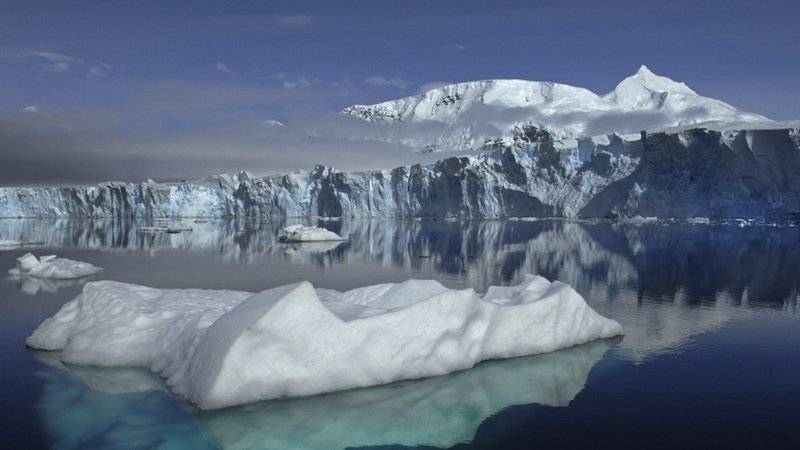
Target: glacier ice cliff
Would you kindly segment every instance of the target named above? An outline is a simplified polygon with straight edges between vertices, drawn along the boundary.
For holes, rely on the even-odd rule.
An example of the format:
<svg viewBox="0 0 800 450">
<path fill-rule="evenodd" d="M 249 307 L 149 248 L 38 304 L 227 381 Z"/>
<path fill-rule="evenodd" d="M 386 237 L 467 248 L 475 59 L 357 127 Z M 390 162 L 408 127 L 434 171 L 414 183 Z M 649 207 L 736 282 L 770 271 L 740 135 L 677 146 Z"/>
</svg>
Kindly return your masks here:
<svg viewBox="0 0 800 450">
<path fill-rule="evenodd" d="M 800 189 L 795 181 L 800 174 L 800 140 L 797 129 L 762 129 L 731 131 L 714 131 L 700 128 L 673 133 L 654 133 L 632 141 L 613 134 L 606 139 L 577 139 L 574 146 L 565 146 L 546 131 L 531 127 L 516 129 L 513 144 L 497 143 L 497 147 L 476 155 L 445 158 L 431 165 L 410 165 L 387 170 L 347 173 L 321 166 L 284 175 L 256 177 L 244 171 L 236 175 L 219 175 L 195 182 L 134 184 L 110 182 L 88 187 L 0 187 L 0 217 L 299 217 L 425 217 L 460 218 L 553 217 L 619 218 L 636 216 L 733 218 L 741 217 L 789 220 L 800 218 Z"/>
</svg>

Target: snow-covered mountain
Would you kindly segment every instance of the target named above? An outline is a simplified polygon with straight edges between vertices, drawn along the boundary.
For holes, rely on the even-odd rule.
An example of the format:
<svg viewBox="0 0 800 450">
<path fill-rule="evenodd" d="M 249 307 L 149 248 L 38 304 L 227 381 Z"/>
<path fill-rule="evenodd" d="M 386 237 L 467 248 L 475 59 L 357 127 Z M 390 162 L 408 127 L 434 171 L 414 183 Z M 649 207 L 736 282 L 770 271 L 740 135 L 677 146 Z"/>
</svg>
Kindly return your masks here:
<svg viewBox="0 0 800 450">
<path fill-rule="evenodd" d="M 741 129 L 741 124 L 770 122 L 765 116 L 738 110 L 725 102 L 699 95 L 685 84 L 655 74 L 643 65 L 636 73 L 620 82 L 613 91 L 600 96 L 587 89 L 558 83 L 520 80 L 488 80 L 445 85 L 418 95 L 371 105 L 356 105 L 346 108 L 341 112 L 378 124 L 395 125 L 387 128 L 382 139 L 402 142 L 418 150 L 474 150 L 500 145 L 513 145 L 520 129 L 533 127 L 546 131 L 565 146 L 575 146 L 575 138 L 612 134 L 638 134 L 641 130 L 658 131 L 708 123 L 735 124 Z M 428 125 L 424 132 L 420 132 L 420 124 Z"/>
</svg>

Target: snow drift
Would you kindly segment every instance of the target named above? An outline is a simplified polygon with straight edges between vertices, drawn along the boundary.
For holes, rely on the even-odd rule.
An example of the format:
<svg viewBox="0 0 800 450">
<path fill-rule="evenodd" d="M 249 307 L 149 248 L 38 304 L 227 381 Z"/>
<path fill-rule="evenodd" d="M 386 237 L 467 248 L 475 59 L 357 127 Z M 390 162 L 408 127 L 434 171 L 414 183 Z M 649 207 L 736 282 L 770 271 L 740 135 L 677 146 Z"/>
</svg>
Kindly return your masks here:
<svg viewBox="0 0 800 450">
<path fill-rule="evenodd" d="M 623 333 L 620 324 L 597 314 L 569 285 L 530 275 L 522 284 L 510 287 L 491 287 L 482 298 L 472 290 L 451 290 L 434 281 L 412 280 L 396 284 L 381 284 L 342 292 L 314 288 L 308 281 L 271 289 L 255 294 L 229 291 L 163 290 L 107 281 L 86 284 L 82 294 L 66 304 L 55 316 L 42 323 L 27 341 L 30 347 L 46 350 L 63 350 L 62 359 L 66 363 L 109 366 L 143 366 L 164 376 L 173 390 L 206 410 L 267 399 L 310 395 L 445 374 L 469 368 L 480 361 L 548 352 Z"/>
</svg>

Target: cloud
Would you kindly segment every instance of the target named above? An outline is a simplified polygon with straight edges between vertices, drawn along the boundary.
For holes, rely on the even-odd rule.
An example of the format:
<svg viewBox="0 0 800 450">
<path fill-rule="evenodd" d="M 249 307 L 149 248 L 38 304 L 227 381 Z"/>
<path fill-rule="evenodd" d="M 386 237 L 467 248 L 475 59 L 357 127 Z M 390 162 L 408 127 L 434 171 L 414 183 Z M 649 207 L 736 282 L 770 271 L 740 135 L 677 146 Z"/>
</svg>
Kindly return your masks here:
<svg viewBox="0 0 800 450">
<path fill-rule="evenodd" d="M 29 59 L 38 60 L 43 62 L 40 67 L 44 70 L 53 73 L 58 73 L 66 71 L 75 66 L 83 65 L 84 61 L 68 55 L 60 53 L 45 51 L 19 51 L 6 54 L 5 56 L 20 59 Z"/>
<path fill-rule="evenodd" d="M 271 77 L 275 80 L 279 81 L 284 88 L 290 90 L 298 88 L 304 88 L 306 89 L 311 88 L 320 84 L 322 80 L 303 76 L 299 76 L 293 77 L 283 72 Z"/>
<path fill-rule="evenodd" d="M 372 76 L 366 79 L 365 78 L 365 83 L 371 86 L 385 86 L 394 87 L 403 90 L 407 89 L 409 86 L 413 85 L 413 82 L 399 78 L 387 78 L 380 76 Z"/>
<path fill-rule="evenodd" d="M 424 93 L 428 91 L 442 87 L 453 83 L 449 82 L 439 81 L 432 81 L 434 82 L 429 82 L 424 84 L 419 88 L 418 93 Z"/>
<path fill-rule="evenodd" d="M 102 62 L 92 66 L 88 70 L 88 77 L 105 77 L 112 69 L 112 65 Z"/>
<path fill-rule="evenodd" d="M 233 76 L 235 75 L 233 71 L 229 68 L 229 66 L 224 63 L 218 61 L 215 65 L 216 70 L 217 70 L 223 73 Z"/>
<path fill-rule="evenodd" d="M 462 44 L 447 44 L 442 47 L 443 50 L 450 51 L 466 51 L 468 47 Z"/>
<path fill-rule="evenodd" d="M 55 111 L 47 116 L 17 112 L 0 111 L 0 183 L 5 186 L 36 185 L 82 185 L 111 180 L 138 182 L 151 178 L 162 181 L 205 178 L 209 175 L 246 169 L 261 175 L 286 173 L 301 169 L 309 169 L 318 164 L 333 166 L 340 170 L 359 170 L 389 168 L 440 157 L 415 155 L 408 148 L 395 144 L 353 138 L 377 131 L 364 121 L 339 114 L 320 115 L 283 126 L 262 117 L 198 129 L 161 132 L 121 129 L 98 122 L 108 115 L 97 111 L 73 111 Z M 68 119 L 73 128 L 68 130 L 64 125 Z"/>
</svg>

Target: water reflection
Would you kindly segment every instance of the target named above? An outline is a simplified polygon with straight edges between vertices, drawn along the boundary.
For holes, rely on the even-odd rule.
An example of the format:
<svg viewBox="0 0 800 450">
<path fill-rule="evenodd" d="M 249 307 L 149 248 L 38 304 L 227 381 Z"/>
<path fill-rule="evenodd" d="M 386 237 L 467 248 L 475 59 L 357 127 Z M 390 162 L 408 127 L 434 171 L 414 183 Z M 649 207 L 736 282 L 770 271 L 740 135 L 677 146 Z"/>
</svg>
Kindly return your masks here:
<svg viewBox="0 0 800 450">
<path fill-rule="evenodd" d="M 694 335 L 718 328 L 730 320 L 754 310 L 766 309 L 797 313 L 800 278 L 795 275 L 800 263 L 800 228 L 731 225 L 645 224 L 640 226 L 600 223 L 573 223 L 557 221 L 476 221 L 458 222 L 430 221 L 352 220 L 319 222 L 348 239 L 344 242 L 331 244 L 289 245 L 277 241 L 277 234 L 289 221 L 255 222 L 237 220 L 175 221 L 166 225 L 193 227 L 193 232 L 176 234 L 138 232 L 143 223 L 119 221 L 68 221 L 4 220 L 0 222 L 0 238 L 45 242 L 48 247 L 148 250 L 173 249 L 216 255 L 222 260 L 255 265 L 274 260 L 284 265 L 321 267 L 342 275 L 351 266 L 370 264 L 418 278 L 436 278 L 452 288 L 472 287 L 482 292 L 490 285 L 519 283 L 525 273 L 535 273 L 572 284 L 598 311 L 623 323 L 627 336 L 617 350 L 630 360 L 641 361 L 661 353 L 679 350 Z"/>
<path fill-rule="evenodd" d="M 55 293 L 60 289 L 71 286 L 82 285 L 94 278 L 92 277 L 86 277 L 74 279 L 46 279 L 27 276 L 8 276 L 9 281 L 15 283 L 20 292 L 26 295 L 36 295 L 41 292 Z"/>
<path fill-rule="evenodd" d="M 142 369 L 102 369 L 87 367 L 65 367 L 59 362 L 56 354 L 38 353 L 36 357 L 47 364 L 35 374 L 43 383 L 43 389 L 37 408 L 51 447 L 56 449 L 93 448 L 99 449 L 118 448 L 190 448 L 194 449 L 215 448 L 202 437 L 187 409 L 175 401 L 174 397 L 162 388 L 163 384 L 157 377 Z"/>
<path fill-rule="evenodd" d="M 198 448 L 209 444 L 197 438 L 197 426 L 209 442 L 218 447 L 228 449 L 264 448 L 269 449 L 342 449 L 350 447 L 398 444 L 412 446 L 425 445 L 446 448 L 472 439 L 479 425 L 488 417 L 512 405 L 536 403 L 551 406 L 567 406 L 583 388 L 590 371 L 611 345 L 611 340 L 595 342 L 549 354 L 483 363 L 470 370 L 446 376 L 304 398 L 259 403 L 191 416 L 175 402 L 170 403 L 159 379 L 138 369 L 107 369 L 66 367 L 57 362 L 57 354 L 36 354 L 50 365 L 38 374 L 46 383 L 39 407 L 47 429 L 57 447 L 69 448 L 91 441 L 114 449 L 126 446 L 175 445 L 179 448 Z"/>
</svg>

